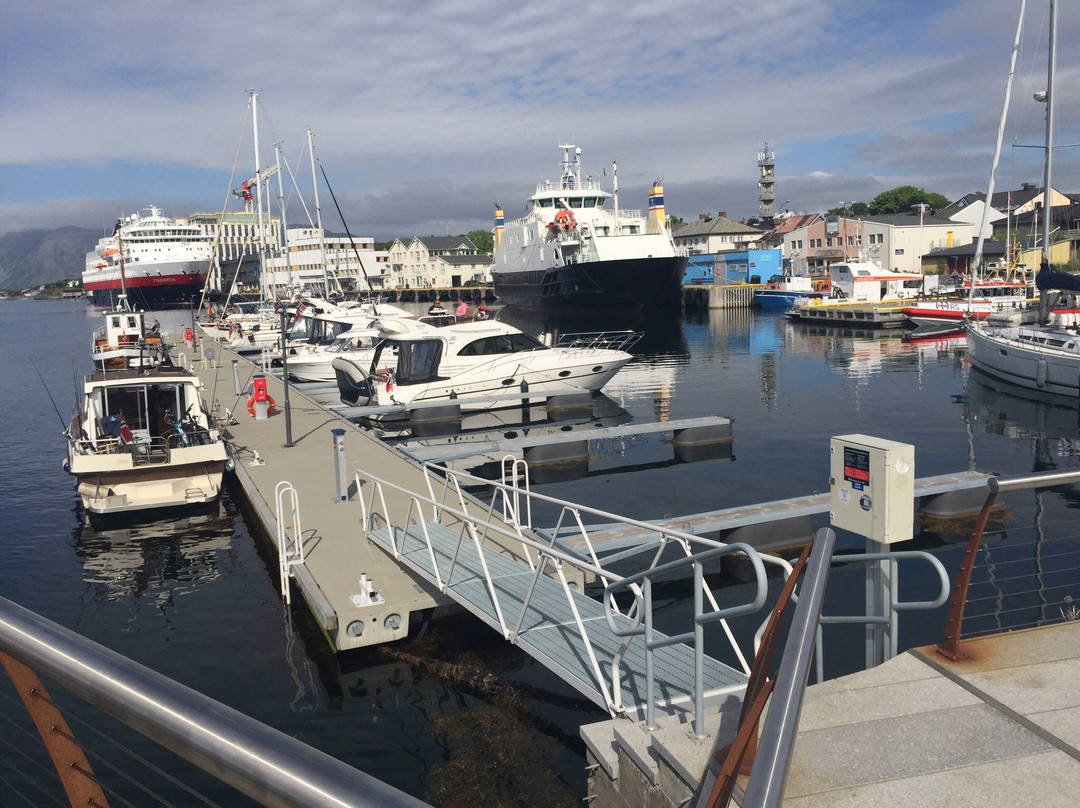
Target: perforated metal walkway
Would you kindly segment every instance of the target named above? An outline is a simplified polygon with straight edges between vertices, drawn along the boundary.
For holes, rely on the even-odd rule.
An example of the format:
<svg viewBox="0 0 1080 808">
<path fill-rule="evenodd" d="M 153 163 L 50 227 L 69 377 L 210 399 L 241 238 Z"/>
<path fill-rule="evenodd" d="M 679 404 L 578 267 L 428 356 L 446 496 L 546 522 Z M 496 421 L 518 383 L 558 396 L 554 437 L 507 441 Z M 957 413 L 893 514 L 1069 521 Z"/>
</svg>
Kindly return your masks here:
<svg viewBox="0 0 1080 808">
<path fill-rule="evenodd" d="M 614 610 L 605 610 L 604 604 L 576 591 L 551 574 L 553 563 L 535 570 L 488 547 L 479 548 L 463 529 L 461 533 L 435 522 L 399 527 L 372 529 L 366 534 L 406 567 L 442 589 L 457 602 L 499 632 L 503 623 L 510 629 L 512 641 L 606 711 L 619 704 L 627 715 L 644 717 L 648 696 L 646 639 L 640 633 L 629 642 L 617 633 L 634 631 L 633 621 Z M 690 646 L 680 643 L 663 646 L 669 639 L 659 632 L 652 632 L 654 700 L 658 710 L 691 709 L 695 688 L 695 652 Z M 744 689 L 748 678 L 741 671 L 702 655 L 703 693 L 706 702 Z M 612 663 L 618 659 L 618 692 L 605 696 L 612 680 Z"/>
</svg>

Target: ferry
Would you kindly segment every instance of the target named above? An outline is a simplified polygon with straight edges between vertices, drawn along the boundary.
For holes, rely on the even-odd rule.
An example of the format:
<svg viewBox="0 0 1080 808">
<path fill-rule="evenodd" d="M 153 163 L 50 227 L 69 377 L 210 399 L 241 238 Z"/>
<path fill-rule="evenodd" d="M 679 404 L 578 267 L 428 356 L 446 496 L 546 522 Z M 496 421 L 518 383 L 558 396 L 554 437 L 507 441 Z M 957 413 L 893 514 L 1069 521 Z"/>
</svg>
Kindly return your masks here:
<svg viewBox="0 0 1080 808">
<path fill-rule="evenodd" d="M 95 248 L 87 254 L 82 280 L 86 295 L 95 306 L 114 307 L 124 293 L 137 308 L 155 309 L 187 304 L 202 291 L 212 254 L 212 238 L 203 228 L 186 220 L 165 217 L 160 208 L 151 205 L 146 216 L 135 214 L 119 219 L 111 234 L 100 239 Z"/>
<path fill-rule="evenodd" d="M 560 180 L 540 182 L 528 202 L 528 213 L 522 218 L 506 223 L 502 208 L 496 204 L 493 281 L 496 294 L 507 305 L 525 308 L 570 311 L 609 309 L 679 309 L 682 300 L 681 285 L 688 258 L 678 252 L 666 224 L 662 180 L 656 180 L 650 189 L 648 216 L 637 210 L 619 209 L 616 166 L 612 171 L 613 192 L 604 191 L 594 176 L 582 176 L 581 149 L 569 144 L 561 144 L 564 153 Z"/>
</svg>

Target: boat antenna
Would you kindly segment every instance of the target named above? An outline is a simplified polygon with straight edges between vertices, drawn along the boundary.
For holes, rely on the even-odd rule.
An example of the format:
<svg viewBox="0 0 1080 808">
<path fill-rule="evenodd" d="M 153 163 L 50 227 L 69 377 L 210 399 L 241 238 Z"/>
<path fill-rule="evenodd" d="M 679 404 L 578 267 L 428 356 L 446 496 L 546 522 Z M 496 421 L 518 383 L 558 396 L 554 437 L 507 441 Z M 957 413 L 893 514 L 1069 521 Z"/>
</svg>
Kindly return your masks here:
<svg viewBox="0 0 1080 808">
<path fill-rule="evenodd" d="M 64 430 L 64 435 L 68 434 L 67 425 L 62 416 L 41 373 L 33 359 L 30 359 L 30 361 L 42 383 L 42 384 L 59 419 Z"/>
<path fill-rule="evenodd" d="M 372 282 L 365 269 L 362 260 L 356 247 L 354 239 L 344 218 L 335 195 L 330 184 L 324 168 L 320 161 L 316 161 L 319 163 L 319 167 L 340 219 L 344 227 L 351 246 L 359 264 L 361 270 L 371 292 L 375 292 Z M 373 299 L 373 313 L 377 315 L 377 306 Z"/>
<path fill-rule="evenodd" d="M 999 163 L 1008 108 L 1010 101 L 1018 51 L 1020 45 L 1026 0 L 1022 0 L 1020 10 L 1011 58 L 1010 70 L 1007 81 L 1004 102 L 998 128 L 996 144 L 986 197 L 984 203 L 982 218 L 978 234 L 975 253 L 969 279 L 968 310 L 970 315 L 974 294 L 976 273 L 980 271 L 980 264 L 982 260 L 985 237 L 985 229 L 988 223 L 990 207 L 994 191 L 996 171 Z"/>
</svg>

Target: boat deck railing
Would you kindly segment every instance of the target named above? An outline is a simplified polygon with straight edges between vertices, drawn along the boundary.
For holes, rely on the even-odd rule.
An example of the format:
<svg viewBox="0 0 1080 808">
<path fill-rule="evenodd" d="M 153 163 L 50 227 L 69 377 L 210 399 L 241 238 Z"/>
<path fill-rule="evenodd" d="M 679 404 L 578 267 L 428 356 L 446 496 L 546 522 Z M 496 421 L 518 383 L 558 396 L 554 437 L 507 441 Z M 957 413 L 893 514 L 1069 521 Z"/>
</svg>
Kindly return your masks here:
<svg viewBox="0 0 1080 808">
<path fill-rule="evenodd" d="M 642 339 L 645 333 L 629 330 L 570 333 L 559 335 L 555 343 L 555 347 L 565 348 L 612 349 L 626 351 Z"/>
</svg>

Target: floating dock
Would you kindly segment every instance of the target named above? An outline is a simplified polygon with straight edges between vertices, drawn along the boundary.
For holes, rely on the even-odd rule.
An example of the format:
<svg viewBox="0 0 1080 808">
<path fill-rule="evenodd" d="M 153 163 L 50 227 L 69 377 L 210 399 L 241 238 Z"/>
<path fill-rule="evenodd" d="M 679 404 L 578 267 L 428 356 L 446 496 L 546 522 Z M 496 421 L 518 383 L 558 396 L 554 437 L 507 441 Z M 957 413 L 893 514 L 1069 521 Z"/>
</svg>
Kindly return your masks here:
<svg viewBox="0 0 1080 808">
<path fill-rule="evenodd" d="M 795 321 L 872 329 L 895 328 L 906 327 L 911 323 L 901 309 L 909 305 L 911 301 L 887 303 L 858 303 L 841 301 L 825 300 L 793 308 L 786 314 Z"/>
</svg>

